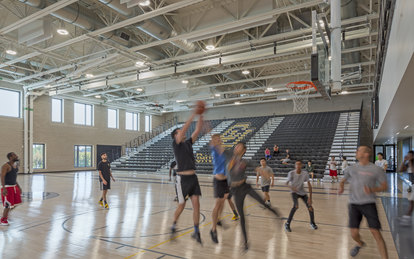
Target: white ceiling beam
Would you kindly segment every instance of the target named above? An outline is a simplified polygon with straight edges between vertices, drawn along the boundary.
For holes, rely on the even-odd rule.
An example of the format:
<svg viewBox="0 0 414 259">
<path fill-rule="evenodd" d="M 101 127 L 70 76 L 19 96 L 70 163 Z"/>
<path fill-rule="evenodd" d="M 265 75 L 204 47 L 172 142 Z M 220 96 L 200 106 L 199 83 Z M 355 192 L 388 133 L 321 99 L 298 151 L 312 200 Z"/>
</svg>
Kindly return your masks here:
<svg viewBox="0 0 414 259">
<path fill-rule="evenodd" d="M 13 31 L 21 27 L 41 18 L 50 14 L 51 13 L 61 9 L 69 5 L 78 1 L 79 0 L 61 0 L 33 14 L 19 20 L 7 26 L 0 29 L 0 35 L 8 33 Z"/>
</svg>

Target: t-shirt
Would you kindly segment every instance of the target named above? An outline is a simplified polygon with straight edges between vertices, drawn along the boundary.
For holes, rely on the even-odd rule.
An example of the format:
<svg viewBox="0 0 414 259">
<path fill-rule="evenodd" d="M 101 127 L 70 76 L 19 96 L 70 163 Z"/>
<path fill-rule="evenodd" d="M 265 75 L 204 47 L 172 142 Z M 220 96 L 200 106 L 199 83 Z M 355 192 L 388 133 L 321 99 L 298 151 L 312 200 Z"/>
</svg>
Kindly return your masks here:
<svg viewBox="0 0 414 259">
<path fill-rule="evenodd" d="M 246 170 L 249 165 L 251 165 L 252 164 L 243 159 L 237 158 L 233 158 L 233 157 L 229 160 L 227 169 L 228 173 L 228 181 L 231 185 L 232 182 L 239 182 L 239 181 L 247 179 Z"/>
<path fill-rule="evenodd" d="M 350 184 L 350 195 L 349 204 L 355 204 L 360 205 L 374 203 L 376 202 L 376 197 L 375 193 L 366 194 L 364 190 L 364 186 L 373 187 L 377 186 L 379 183 L 383 183 L 386 179 L 386 175 L 384 170 L 377 166 L 372 163 L 368 163 L 370 164 L 364 166 L 359 164 L 356 164 L 345 169 L 344 173 L 344 177 Z"/>
<path fill-rule="evenodd" d="M 345 159 L 342 163 L 342 167 L 341 165 L 342 170 L 344 170 L 349 166 L 347 161 Z"/>
<path fill-rule="evenodd" d="M 388 165 L 388 162 L 384 159 L 380 160 L 375 161 L 375 165 L 379 166 L 380 167 L 385 170 L 384 167 L 386 165 Z"/>
<path fill-rule="evenodd" d="M 314 170 L 314 169 L 313 165 L 308 166 L 310 165 L 306 165 L 305 170 L 308 172 L 313 172 Z"/>
<path fill-rule="evenodd" d="M 214 146 L 211 146 L 211 150 L 213 166 L 214 167 L 213 171 L 213 175 L 220 174 L 225 175 L 226 173 L 226 158 L 224 152 L 221 155 L 218 151 Z"/>
<path fill-rule="evenodd" d="M 97 170 L 102 172 L 102 176 L 106 181 L 110 180 L 110 173 L 111 167 L 109 161 L 103 162 L 104 161 L 100 161 L 98 164 Z M 99 180 L 102 181 L 101 177 L 99 177 Z"/>
<path fill-rule="evenodd" d="M 189 170 L 195 170 L 196 168 L 195 163 L 195 159 L 192 146 L 193 142 L 191 136 L 190 138 L 184 141 L 177 144 L 175 140 L 173 142 L 173 149 L 175 158 L 178 165 L 178 167 L 177 172 L 181 172 Z"/>
<path fill-rule="evenodd" d="M 273 170 L 268 166 L 264 167 L 264 168 L 260 166 L 258 169 L 257 169 L 260 174 L 261 178 L 261 186 L 269 186 L 271 183 L 271 178 L 273 174 Z"/>
<path fill-rule="evenodd" d="M 296 190 L 296 191 L 291 190 L 292 193 L 295 193 L 302 196 L 305 195 L 306 195 L 306 191 L 304 189 L 304 182 L 310 181 L 309 180 L 309 175 L 307 172 L 303 171 L 302 170 L 300 174 L 296 173 L 296 170 L 293 170 L 288 173 L 288 182 L 290 182 L 292 187 L 297 189 Z"/>
<path fill-rule="evenodd" d="M 337 165 L 336 161 L 330 161 L 330 170 L 337 170 Z"/>
</svg>

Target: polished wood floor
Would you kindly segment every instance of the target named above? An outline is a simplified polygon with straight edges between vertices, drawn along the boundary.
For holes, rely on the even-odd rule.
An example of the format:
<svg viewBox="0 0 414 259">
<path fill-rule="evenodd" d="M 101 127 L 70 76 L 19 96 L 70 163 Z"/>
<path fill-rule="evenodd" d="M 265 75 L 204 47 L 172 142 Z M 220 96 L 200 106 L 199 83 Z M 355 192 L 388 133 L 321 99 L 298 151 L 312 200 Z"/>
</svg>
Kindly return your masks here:
<svg viewBox="0 0 414 259">
<path fill-rule="evenodd" d="M 210 239 L 211 217 L 214 201 L 213 197 L 212 178 L 208 176 L 198 176 L 202 187 L 200 231 L 204 242 L 202 247 L 190 238 L 193 229 L 191 204 L 189 202 L 178 223 L 179 232 L 177 240 L 170 240 L 169 229 L 176 204 L 173 200 L 175 195 L 173 186 L 165 175 L 150 175 L 134 173 L 114 172 L 117 182 L 113 183 L 108 198 L 110 209 L 104 209 L 98 205 L 100 194 L 96 172 L 81 172 L 77 173 L 65 173 L 26 175 L 19 175 L 18 179 L 24 191 L 24 203 L 12 211 L 10 218 L 10 226 L 0 226 L 0 258 L 171 258 L 345 258 L 349 258 L 349 251 L 354 244 L 347 229 L 347 192 L 343 195 L 336 194 L 337 183 L 314 183 L 314 203 L 316 222 L 319 227 L 318 231 L 310 229 L 308 212 L 302 202 L 291 225 L 292 233 L 285 233 L 281 222 L 276 220 L 266 211 L 250 198 L 246 198 L 245 209 L 247 215 L 250 249 L 246 254 L 241 253 L 242 238 L 239 223 L 231 221 L 231 212 L 227 203 L 223 215 L 226 228 L 219 228 L 219 245 L 214 244 Z M 284 180 L 279 178 L 270 193 L 272 205 L 278 207 L 284 217 L 288 216 L 292 203 L 288 189 L 284 185 Z M 385 241 L 389 250 L 390 258 L 398 258 L 386 216 L 380 198 L 377 203 Z M 367 243 L 367 247 L 361 250 L 357 258 L 379 258 L 375 242 L 364 221 L 361 230 L 362 239 Z"/>
</svg>

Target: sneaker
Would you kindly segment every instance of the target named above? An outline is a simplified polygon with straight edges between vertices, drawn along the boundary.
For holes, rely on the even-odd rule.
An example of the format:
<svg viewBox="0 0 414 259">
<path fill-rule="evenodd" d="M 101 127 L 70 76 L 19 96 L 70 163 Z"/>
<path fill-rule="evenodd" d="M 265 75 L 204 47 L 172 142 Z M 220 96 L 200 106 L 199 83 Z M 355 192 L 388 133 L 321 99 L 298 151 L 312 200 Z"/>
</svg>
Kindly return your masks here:
<svg viewBox="0 0 414 259">
<path fill-rule="evenodd" d="M 175 239 L 176 232 L 177 232 L 175 227 L 173 225 L 170 230 L 171 230 L 170 240 L 171 239 Z"/>
<path fill-rule="evenodd" d="M 202 244 L 201 237 L 199 232 L 194 232 L 191 236 L 192 238 L 196 240 L 199 244 Z"/>
<path fill-rule="evenodd" d="M 237 215 L 233 215 L 232 219 L 230 220 L 235 221 L 239 220 L 239 216 Z"/>
<path fill-rule="evenodd" d="M 178 201 L 178 197 L 176 196 L 174 199 L 175 203 L 176 202 Z"/>
<path fill-rule="evenodd" d="M 211 238 L 213 242 L 217 244 L 218 243 L 220 242 L 218 242 L 217 231 L 215 231 L 211 230 L 210 233 Z"/>
<path fill-rule="evenodd" d="M 103 207 L 103 201 L 101 199 L 99 202 L 99 205 Z"/>
<path fill-rule="evenodd" d="M 314 230 L 318 229 L 318 226 L 314 223 L 310 223 L 311 228 Z"/>
<path fill-rule="evenodd" d="M 361 248 L 365 246 L 365 244 L 363 241 L 362 244 L 363 242 L 362 246 L 360 246 L 358 245 L 351 249 L 350 253 L 351 257 L 355 257 L 359 252 Z"/>
<path fill-rule="evenodd" d="M 289 223 L 285 223 L 285 225 L 284 226 L 286 231 L 288 232 L 292 232 L 290 226 L 290 224 Z"/>
<path fill-rule="evenodd" d="M 8 226 L 9 224 L 7 218 L 1 218 L 0 223 L 1 226 Z"/>
<path fill-rule="evenodd" d="M 244 242 L 243 251 L 241 252 L 246 253 L 248 251 L 249 247 L 247 241 L 245 244 Z"/>
<path fill-rule="evenodd" d="M 265 204 L 270 207 L 271 205 L 270 201 L 265 201 Z"/>
<path fill-rule="evenodd" d="M 222 222 L 220 220 L 217 222 L 217 226 L 222 226 Z"/>
<path fill-rule="evenodd" d="M 109 209 L 109 206 L 107 202 L 105 200 L 104 202 L 104 208 Z"/>
<path fill-rule="evenodd" d="M 410 226 L 412 222 L 411 220 L 411 216 L 405 215 L 399 218 L 399 220 L 400 224 L 403 226 Z"/>
</svg>

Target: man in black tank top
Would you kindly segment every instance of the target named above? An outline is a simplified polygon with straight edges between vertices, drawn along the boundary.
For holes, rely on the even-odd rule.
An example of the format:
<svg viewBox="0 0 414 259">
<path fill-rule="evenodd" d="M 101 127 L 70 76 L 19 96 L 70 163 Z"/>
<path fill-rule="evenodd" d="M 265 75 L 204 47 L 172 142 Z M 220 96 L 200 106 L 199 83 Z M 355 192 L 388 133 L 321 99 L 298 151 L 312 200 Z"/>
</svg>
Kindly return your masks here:
<svg viewBox="0 0 414 259">
<path fill-rule="evenodd" d="M 201 191 L 197 177 L 195 173 L 196 166 L 195 165 L 195 159 L 192 146 L 196 140 L 202 128 L 203 122 L 203 118 L 201 114 L 197 123 L 196 128 L 189 139 L 186 140 L 186 133 L 196 115 L 195 111 L 185 124 L 182 129 L 175 129 L 171 134 L 173 140 L 172 147 L 173 145 L 174 154 L 178 167 L 177 172 L 176 185 L 177 189 L 178 203 L 179 203 L 174 215 L 174 220 L 171 229 L 172 236 L 174 236 L 176 232 L 176 226 L 178 219 L 185 207 L 186 201 L 190 196 L 193 208 L 194 232 L 191 237 L 201 244 L 201 239 L 199 229 L 200 207 L 199 200 L 199 196 L 201 196 Z"/>
<path fill-rule="evenodd" d="M 21 202 L 21 188 L 17 182 L 17 178 L 18 168 L 16 162 L 20 160 L 15 153 L 12 152 L 7 154 L 8 162 L 3 165 L 1 169 L 1 182 L 2 186 L 1 191 L 2 200 L 4 208 L 3 215 L 0 221 L 0 225 L 4 226 L 9 225 L 8 220 L 8 216 L 10 209 L 15 208 L 13 207 Z"/>
</svg>

